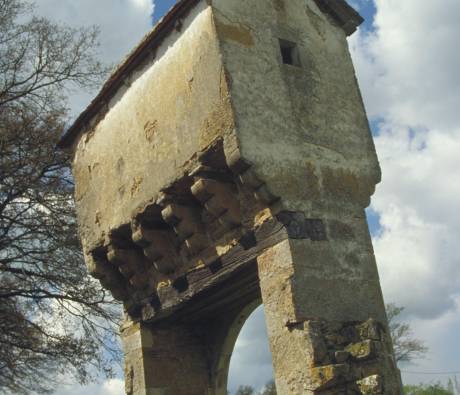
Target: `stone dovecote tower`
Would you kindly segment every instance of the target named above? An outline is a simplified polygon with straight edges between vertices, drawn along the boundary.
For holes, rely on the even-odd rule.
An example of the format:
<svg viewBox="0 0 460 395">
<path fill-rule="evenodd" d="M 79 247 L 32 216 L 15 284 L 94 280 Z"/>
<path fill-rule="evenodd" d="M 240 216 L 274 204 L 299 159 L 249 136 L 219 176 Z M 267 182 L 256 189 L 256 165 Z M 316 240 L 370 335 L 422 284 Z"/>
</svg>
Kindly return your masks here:
<svg viewBox="0 0 460 395">
<path fill-rule="evenodd" d="M 257 305 L 264 304 L 278 395 L 321 394 L 401 394 L 400 375 L 395 363 L 373 250 L 364 211 L 380 178 L 379 166 L 346 40 L 363 20 L 344 0 L 182 0 L 164 17 L 115 72 L 61 141 L 61 146 L 72 150 L 80 233 L 89 270 L 124 306 L 126 313 L 122 334 L 126 359 L 126 393 L 132 395 L 226 395 L 228 367 L 234 343 L 244 321 Z"/>
</svg>

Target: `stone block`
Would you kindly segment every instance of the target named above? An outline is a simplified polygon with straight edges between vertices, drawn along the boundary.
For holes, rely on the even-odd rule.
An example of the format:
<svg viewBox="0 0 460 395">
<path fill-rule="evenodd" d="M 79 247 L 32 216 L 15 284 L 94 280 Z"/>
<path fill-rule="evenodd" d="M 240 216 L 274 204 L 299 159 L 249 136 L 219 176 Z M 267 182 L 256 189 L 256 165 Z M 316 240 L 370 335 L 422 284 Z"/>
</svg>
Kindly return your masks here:
<svg viewBox="0 0 460 395">
<path fill-rule="evenodd" d="M 399 374 L 392 358 L 384 306 L 364 210 L 380 178 L 380 170 L 346 39 L 362 20 L 343 0 L 278 0 L 274 1 L 220 0 L 185 0 L 178 2 L 119 67 L 60 143 L 73 150 L 73 169 L 76 185 L 76 205 L 81 238 L 90 272 L 123 303 L 127 322 L 122 329 L 126 366 L 126 392 L 130 395 L 225 395 L 229 359 L 238 332 L 249 308 L 263 300 L 279 395 L 322 394 L 359 394 L 360 388 L 373 393 L 389 388 L 397 395 Z"/>
</svg>

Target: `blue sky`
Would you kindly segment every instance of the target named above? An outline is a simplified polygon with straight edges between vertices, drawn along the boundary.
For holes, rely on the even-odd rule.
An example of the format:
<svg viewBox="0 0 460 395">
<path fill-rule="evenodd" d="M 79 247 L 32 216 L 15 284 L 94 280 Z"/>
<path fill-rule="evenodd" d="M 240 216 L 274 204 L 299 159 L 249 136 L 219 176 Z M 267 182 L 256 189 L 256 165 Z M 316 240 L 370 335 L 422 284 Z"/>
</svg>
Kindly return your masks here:
<svg viewBox="0 0 460 395">
<path fill-rule="evenodd" d="M 359 7 L 359 12 L 365 19 L 364 27 L 367 29 L 372 29 L 372 23 L 376 10 L 374 2 L 369 0 L 357 0 Z M 154 23 L 166 13 L 178 0 L 160 0 L 155 3 L 155 7 L 153 15 L 153 19 Z"/>
<path fill-rule="evenodd" d="M 365 20 L 361 28 L 363 28 L 367 30 L 372 30 L 373 28 L 373 23 L 374 17 L 377 11 L 375 5 L 375 3 L 371 0 L 356 0 L 358 7 L 359 12 L 361 15 Z"/>
<path fill-rule="evenodd" d="M 410 322 L 416 337 L 426 342 L 430 349 L 428 356 L 414 365 L 402 367 L 404 381 L 408 383 L 427 382 L 449 377 L 436 372 L 460 371 L 460 242 L 460 171 L 460 72 L 460 53 L 457 46 L 460 41 L 460 0 L 438 0 L 350 0 L 366 19 L 365 24 L 348 40 L 383 172 L 383 181 L 377 188 L 368 212 L 368 217 L 385 300 L 406 307 L 404 319 Z M 44 16 L 76 26 L 95 24 L 101 27 L 101 54 L 104 61 L 118 63 L 162 15 L 174 4 L 175 0 L 156 0 L 154 6 L 151 0 L 79 0 L 77 10 L 74 0 L 38 0 L 37 5 Z M 247 322 L 239 338 L 232 360 L 230 386 L 232 390 L 240 383 L 259 386 L 271 377 L 271 362 L 264 324 L 263 308 L 259 308 Z M 117 378 L 89 387 L 69 386 L 58 392 L 63 395 L 122 395 L 123 379 Z M 91 97 L 80 93 L 71 98 L 71 106 L 75 113 L 80 112 Z M 407 372 L 428 372 L 433 374 L 416 374 Z"/>
<path fill-rule="evenodd" d="M 162 1 L 158 1 L 155 3 L 155 7 L 153 15 L 153 22 L 155 23 L 178 1 L 176 0 L 160 0 Z"/>
</svg>

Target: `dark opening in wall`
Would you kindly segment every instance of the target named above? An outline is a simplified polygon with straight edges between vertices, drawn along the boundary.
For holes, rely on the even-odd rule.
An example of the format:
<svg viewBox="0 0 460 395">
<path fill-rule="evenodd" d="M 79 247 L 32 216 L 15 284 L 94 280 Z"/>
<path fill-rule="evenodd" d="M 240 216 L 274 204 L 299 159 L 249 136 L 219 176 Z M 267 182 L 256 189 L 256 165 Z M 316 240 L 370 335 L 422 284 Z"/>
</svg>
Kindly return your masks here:
<svg viewBox="0 0 460 395">
<path fill-rule="evenodd" d="M 289 41 L 287 40 L 280 39 L 279 41 L 282 58 L 283 63 L 286 64 L 301 67 L 299 54 L 297 44 Z"/>
<path fill-rule="evenodd" d="M 188 288 L 189 286 L 187 278 L 184 276 L 182 277 L 180 277 L 175 280 L 172 285 L 174 289 L 175 289 L 180 293 L 181 293 L 185 292 Z"/>
<path fill-rule="evenodd" d="M 214 274 L 216 273 L 223 268 L 223 264 L 221 260 L 222 259 L 217 259 L 209 265 L 209 268 L 212 274 Z"/>
</svg>

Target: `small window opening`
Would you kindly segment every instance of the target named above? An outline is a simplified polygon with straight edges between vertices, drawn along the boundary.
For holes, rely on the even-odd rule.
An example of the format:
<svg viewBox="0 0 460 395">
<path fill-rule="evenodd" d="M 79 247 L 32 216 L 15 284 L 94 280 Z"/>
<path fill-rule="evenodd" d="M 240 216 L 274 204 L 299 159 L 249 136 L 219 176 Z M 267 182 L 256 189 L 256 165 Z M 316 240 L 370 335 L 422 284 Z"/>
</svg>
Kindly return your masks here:
<svg viewBox="0 0 460 395">
<path fill-rule="evenodd" d="M 300 67 L 301 66 L 297 44 L 286 40 L 281 39 L 279 40 L 282 59 L 283 63 L 286 64 Z"/>
</svg>

